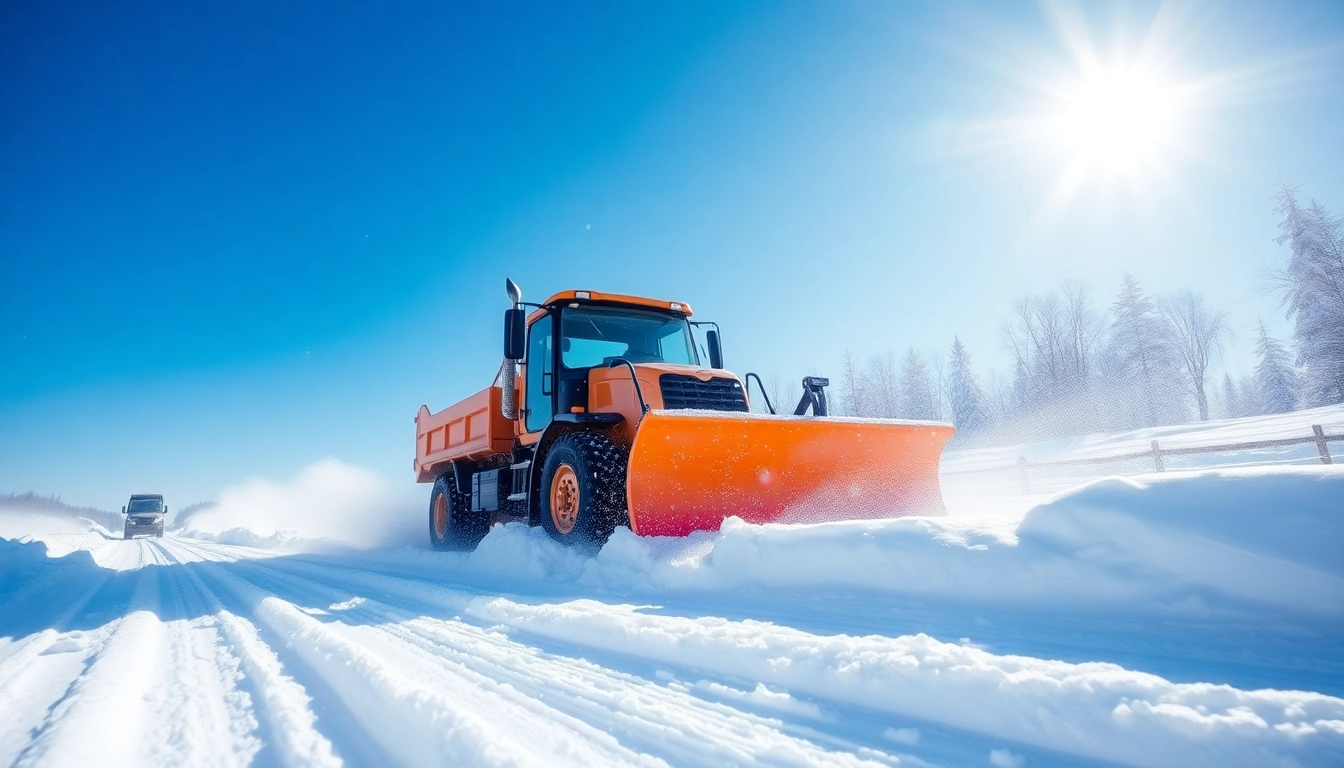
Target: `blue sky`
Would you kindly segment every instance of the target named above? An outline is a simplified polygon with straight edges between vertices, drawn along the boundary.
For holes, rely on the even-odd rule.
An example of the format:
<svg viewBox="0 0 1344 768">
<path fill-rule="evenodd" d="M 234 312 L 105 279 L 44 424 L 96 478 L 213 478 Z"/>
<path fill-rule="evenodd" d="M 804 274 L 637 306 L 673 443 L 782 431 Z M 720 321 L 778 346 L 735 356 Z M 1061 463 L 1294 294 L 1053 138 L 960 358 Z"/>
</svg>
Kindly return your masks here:
<svg viewBox="0 0 1344 768">
<path fill-rule="evenodd" d="M 1259 275 L 1282 259 L 1269 198 L 1281 177 L 1338 212 L 1344 208 L 1344 7 L 1336 3 L 1027 4 L 885 3 L 128 3 L 50 3 L 0 4 L 0 492 L 33 490 L 111 509 L 133 490 L 161 489 L 180 504 L 205 499 L 249 476 L 285 477 L 328 455 L 410 482 L 412 416 L 422 401 L 436 410 L 488 384 L 498 364 L 503 277 L 512 276 L 532 299 L 575 286 L 682 299 L 724 327 L 728 366 L 768 374 L 835 373 L 844 348 L 865 356 L 912 346 L 943 352 L 958 333 L 984 368 L 1004 366 L 999 327 L 1016 297 L 1084 277 L 1104 305 L 1130 270 L 1154 293 L 1194 286 L 1231 312 L 1240 337 L 1226 363 L 1235 374 L 1249 369 L 1249 327 L 1261 316 L 1282 336 L 1288 328 Z M 1139 59 L 1179 97 L 1166 143 L 1141 167 L 1091 171 L 1062 195 L 1061 180 L 1078 157 L 1040 127 L 1091 57 L 1112 70 Z"/>
</svg>

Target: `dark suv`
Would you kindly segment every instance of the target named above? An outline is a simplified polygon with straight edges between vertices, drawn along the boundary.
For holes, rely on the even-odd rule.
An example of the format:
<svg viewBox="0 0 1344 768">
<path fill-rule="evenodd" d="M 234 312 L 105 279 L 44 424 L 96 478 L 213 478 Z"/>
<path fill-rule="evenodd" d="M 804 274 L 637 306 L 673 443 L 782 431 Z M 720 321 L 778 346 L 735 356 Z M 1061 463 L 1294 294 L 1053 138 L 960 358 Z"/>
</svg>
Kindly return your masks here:
<svg viewBox="0 0 1344 768">
<path fill-rule="evenodd" d="M 154 535 L 162 538 L 164 530 L 164 518 L 167 510 L 161 494 L 137 494 L 131 496 L 128 505 L 122 508 L 122 513 L 127 516 L 124 532 L 124 539 L 131 539 L 138 535 Z"/>
</svg>

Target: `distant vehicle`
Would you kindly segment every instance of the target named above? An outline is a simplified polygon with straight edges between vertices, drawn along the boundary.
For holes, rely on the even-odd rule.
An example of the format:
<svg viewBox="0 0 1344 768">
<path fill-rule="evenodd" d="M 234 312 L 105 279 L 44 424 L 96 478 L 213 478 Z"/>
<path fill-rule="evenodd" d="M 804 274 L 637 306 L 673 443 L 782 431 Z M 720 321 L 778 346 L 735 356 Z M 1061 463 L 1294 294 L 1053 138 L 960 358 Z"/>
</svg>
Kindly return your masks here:
<svg viewBox="0 0 1344 768">
<path fill-rule="evenodd" d="M 124 532 L 124 539 L 131 539 L 138 535 L 154 535 L 162 538 L 164 530 L 164 519 L 168 510 L 163 501 L 163 496 L 158 494 L 136 494 L 131 496 L 128 505 L 122 507 L 122 513 L 127 516 Z"/>
</svg>

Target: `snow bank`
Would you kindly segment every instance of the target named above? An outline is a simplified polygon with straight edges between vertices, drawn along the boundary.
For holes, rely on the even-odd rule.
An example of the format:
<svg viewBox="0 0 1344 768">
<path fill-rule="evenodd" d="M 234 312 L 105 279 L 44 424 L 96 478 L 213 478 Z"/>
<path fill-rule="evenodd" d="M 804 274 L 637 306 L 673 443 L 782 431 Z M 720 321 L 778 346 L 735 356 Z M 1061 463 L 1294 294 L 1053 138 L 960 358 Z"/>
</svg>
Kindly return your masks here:
<svg viewBox="0 0 1344 768">
<path fill-rule="evenodd" d="M 227 543 L 268 547 L 292 546 L 302 540 L 331 540 L 363 547 L 393 546 L 422 540 L 425 526 L 420 514 L 411 514 L 412 502 L 405 490 L 397 489 L 373 471 L 329 458 L 305 468 L 288 483 L 256 478 L 222 491 L 218 504 L 195 513 L 184 523 L 186 534 Z"/>
<path fill-rule="evenodd" d="M 1100 481 L 1031 511 L 1017 528 L 1020 545 L 1044 553 L 1054 550 L 1089 568 L 1131 575 L 1134 580 L 1155 580 L 1234 595 L 1257 602 L 1319 614 L 1344 615 L 1344 467 L 1247 469 L 1149 475 L 1139 479 Z"/>
<path fill-rule="evenodd" d="M 443 553 L 411 550 L 373 555 L 392 561 L 412 561 L 432 572 L 458 581 L 526 591 L 538 584 L 599 590 L 620 595 L 658 594 L 670 590 L 726 592 L 743 588 L 847 588 L 964 601 L 1143 614 L 1272 609 L 1321 616 L 1344 616 L 1344 473 L 1341 467 L 1279 468 L 1178 473 L 1099 481 L 1037 507 L 1019 521 L 1001 518 L 909 518 L 802 525 L 750 525 L 731 517 L 718 533 L 701 533 L 682 539 L 640 538 L 621 528 L 595 557 L 557 545 L 539 530 L 515 524 L 494 528 L 474 553 Z"/>
<path fill-rule="evenodd" d="M 5 553 L 21 542 L 41 541 L 45 552 L 52 557 L 61 557 L 72 552 L 90 549 L 114 536 L 98 522 L 87 518 L 12 510 L 0 511 L 0 571 L 13 564 L 5 561 L 10 555 Z M 120 538 L 120 530 L 115 537 Z"/>
</svg>

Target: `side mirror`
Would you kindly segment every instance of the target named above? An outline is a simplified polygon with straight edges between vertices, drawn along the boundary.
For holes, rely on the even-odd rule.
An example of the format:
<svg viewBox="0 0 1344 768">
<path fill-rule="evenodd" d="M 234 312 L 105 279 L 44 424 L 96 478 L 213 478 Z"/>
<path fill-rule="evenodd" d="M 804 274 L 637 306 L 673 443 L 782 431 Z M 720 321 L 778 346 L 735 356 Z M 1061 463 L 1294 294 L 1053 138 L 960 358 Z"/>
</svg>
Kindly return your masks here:
<svg viewBox="0 0 1344 768">
<path fill-rule="evenodd" d="M 124 516 L 127 512 L 127 507 L 123 505 L 121 509 L 121 512 Z"/>
<path fill-rule="evenodd" d="M 167 514 L 169 510 L 167 506 L 165 505 L 162 510 L 162 513 L 166 515 Z"/>
<path fill-rule="evenodd" d="M 504 327 L 505 331 L 504 350 L 504 357 L 509 360 L 518 361 L 525 357 L 526 331 L 526 324 L 525 311 L 521 308 L 506 309 Z"/>
<path fill-rule="evenodd" d="M 719 333 L 715 330 L 708 330 L 706 333 L 706 339 L 708 346 L 708 352 L 710 360 L 710 366 L 715 369 L 723 369 L 723 364 L 722 353 L 719 338 Z"/>
</svg>

